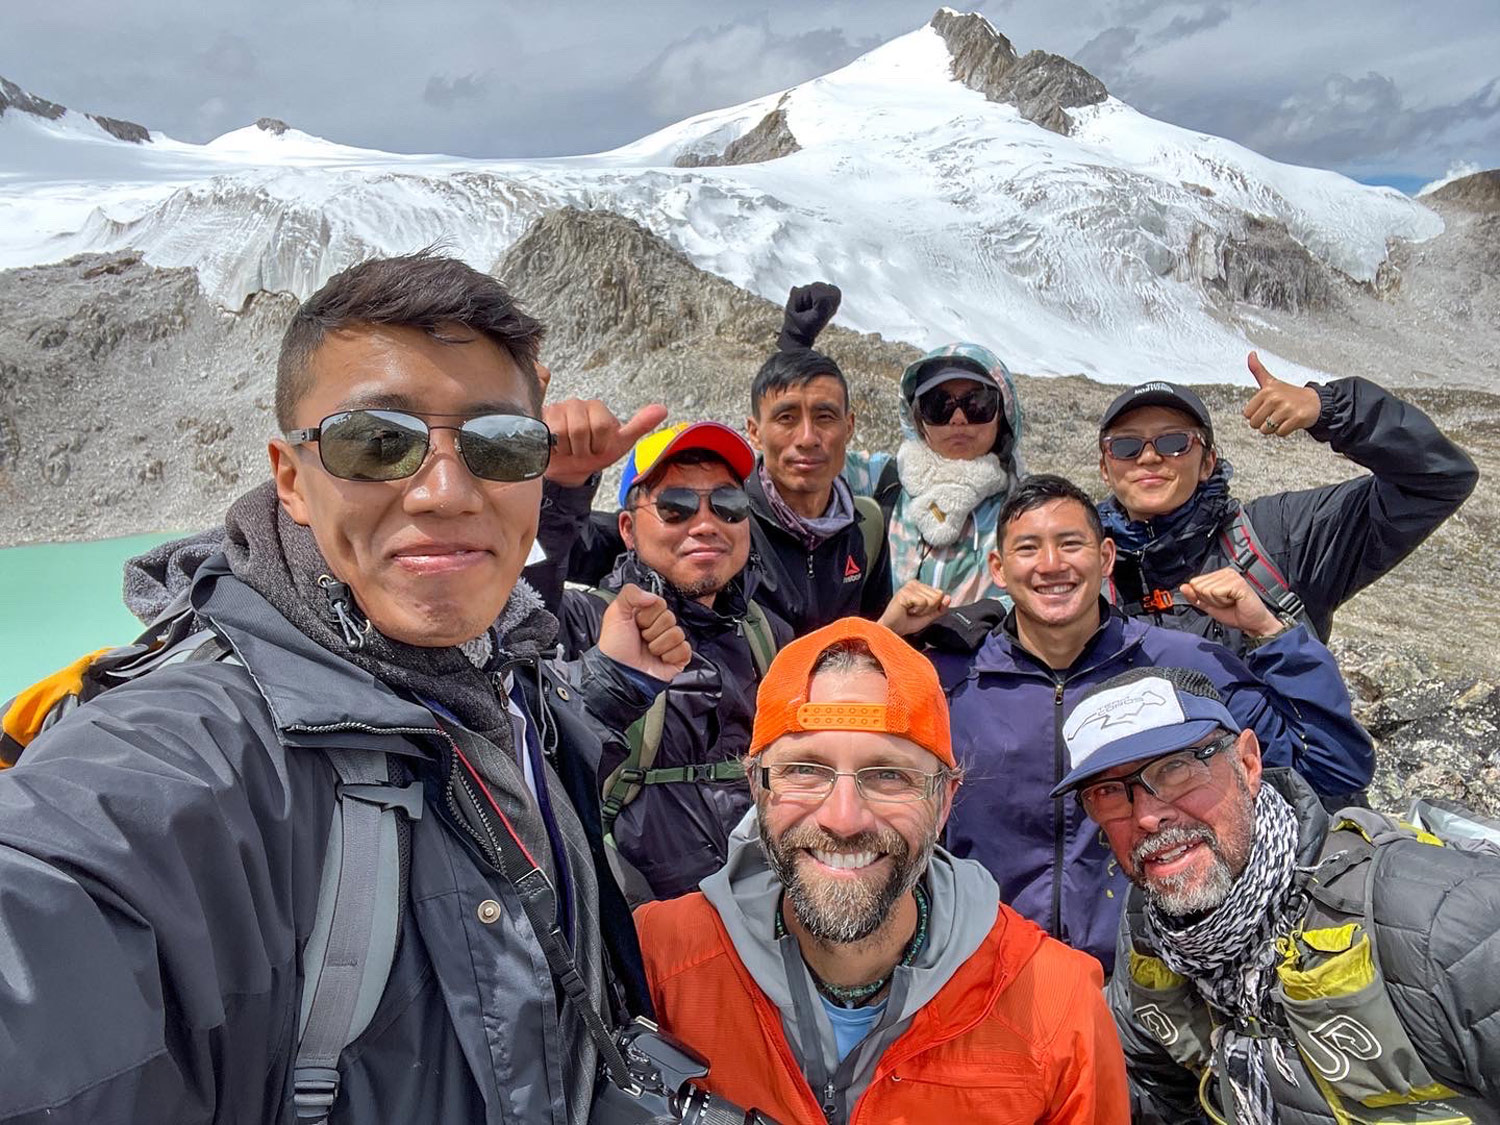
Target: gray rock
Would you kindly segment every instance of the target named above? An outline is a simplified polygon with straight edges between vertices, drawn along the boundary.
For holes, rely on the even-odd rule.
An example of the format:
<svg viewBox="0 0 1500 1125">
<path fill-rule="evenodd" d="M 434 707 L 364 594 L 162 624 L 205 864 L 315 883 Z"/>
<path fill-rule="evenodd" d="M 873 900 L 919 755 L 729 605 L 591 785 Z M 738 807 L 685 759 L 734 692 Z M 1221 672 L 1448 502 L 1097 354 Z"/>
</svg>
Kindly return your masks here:
<svg viewBox="0 0 1500 1125">
<path fill-rule="evenodd" d="M 736 165 L 765 162 L 789 155 L 800 150 L 800 146 L 790 128 L 784 110 L 779 107 L 769 113 L 751 130 L 728 144 L 721 153 L 683 152 L 674 161 L 674 166 L 685 167 Z"/>
<path fill-rule="evenodd" d="M 951 53 L 953 77 L 993 101 L 1013 105 L 1025 118 L 1058 134 L 1069 135 L 1073 123 L 1065 109 L 1103 102 L 1108 96 L 1107 89 L 1094 75 L 1066 58 L 1035 49 L 1019 59 L 1011 42 L 978 13 L 960 13 L 944 8 L 935 13 L 929 25 L 943 38 Z"/>
<path fill-rule="evenodd" d="M 279 119 L 271 117 L 260 117 L 254 124 L 258 128 L 278 136 L 285 134 L 289 128 L 287 123 Z"/>
<path fill-rule="evenodd" d="M 1226 234 L 1203 226 L 1194 231 L 1188 253 L 1202 281 L 1224 298 L 1262 308 L 1282 309 L 1295 313 L 1307 309 L 1325 309 L 1338 306 L 1340 287 L 1332 271 L 1295 239 L 1280 220 L 1246 215 L 1239 231 Z"/>
<path fill-rule="evenodd" d="M 1500 211 L 1500 168 L 1476 173 L 1453 181 L 1423 196 L 1421 201 L 1451 203 L 1469 210 L 1488 212 Z"/>
<path fill-rule="evenodd" d="M 57 120 L 67 112 L 67 107 L 32 94 L 4 78 L 0 78 L 0 117 L 8 110 L 27 113 L 49 120 Z M 150 142 L 150 132 L 144 127 L 133 122 L 92 114 L 85 114 L 88 118 L 105 131 L 118 139 L 133 143 Z"/>
</svg>

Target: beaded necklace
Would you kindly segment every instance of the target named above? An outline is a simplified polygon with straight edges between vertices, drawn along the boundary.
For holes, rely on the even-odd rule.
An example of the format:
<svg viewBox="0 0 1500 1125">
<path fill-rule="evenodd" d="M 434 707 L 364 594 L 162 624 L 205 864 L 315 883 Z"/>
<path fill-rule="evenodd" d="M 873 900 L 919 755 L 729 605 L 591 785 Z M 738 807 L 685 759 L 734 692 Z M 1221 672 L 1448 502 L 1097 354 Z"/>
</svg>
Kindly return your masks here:
<svg viewBox="0 0 1500 1125">
<path fill-rule="evenodd" d="M 843 1007 L 850 1008 L 862 1006 L 882 991 L 889 984 L 892 974 L 888 973 L 874 981 L 854 986 L 840 986 L 825 982 L 809 969 L 809 974 L 818 990 L 829 999 Z M 917 927 L 899 962 L 898 966 L 911 966 L 927 941 L 930 907 L 927 895 L 919 882 L 913 889 L 918 911 Z M 788 935 L 782 906 L 778 906 L 775 918 L 775 937 L 778 941 Z"/>
</svg>

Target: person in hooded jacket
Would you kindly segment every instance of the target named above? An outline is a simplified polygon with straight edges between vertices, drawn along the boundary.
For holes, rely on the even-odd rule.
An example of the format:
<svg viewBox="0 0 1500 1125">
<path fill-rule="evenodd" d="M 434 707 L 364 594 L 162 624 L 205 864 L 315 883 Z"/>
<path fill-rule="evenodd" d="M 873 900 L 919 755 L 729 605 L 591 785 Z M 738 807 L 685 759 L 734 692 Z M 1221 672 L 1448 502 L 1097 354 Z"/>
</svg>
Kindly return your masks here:
<svg viewBox="0 0 1500 1125">
<path fill-rule="evenodd" d="M 0 778 L 0 1017 L 6 1046 L 0 1117 L 5 1123 L 439 1122 L 585 1125 L 609 1042 L 588 1021 L 616 1017 L 616 983 L 646 1005 L 633 927 L 605 860 L 597 809 L 598 764 L 688 658 L 686 641 L 660 596 L 627 586 L 609 609 L 583 676 L 609 684 L 614 713 L 589 713 L 546 656 L 558 625 L 519 575 L 535 534 L 541 478 L 552 448 L 534 367 L 542 329 L 495 280 L 453 259 L 424 255 L 362 263 L 334 277 L 299 308 L 283 340 L 275 392 L 280 435 L 269 442 L 272 478 L 230 506 L 221 548 L 191 572 L 173 558 L 157 560 L 162 581 L 189 583 L 181 607 L 206 639 L 186 660 L 157 667 L 78 706 L 36 736 Z M 302 960 L 319 917 L 325 861 L 348 801 L 399 805 L 399 862 L 373 863 L 370 879 L 400 878 L 394 957 L 363 1032 L 331 1058 L 304 1060 L 298 1010 L 316 990 Z M 387 784 L 346 785 L 336 760 L 380 761 Z M 357 965 L 332 940 L 319 977 Z M 536 871 L 513 871 L 523 853 Z"/>
<path fill-rule="evenodd" d="M 1229 493 L 1233 467 L 1216 452 L 1212 420 L 1201 398 L 1185 386 L 1154 380 L 1125 391 L 1112 402 L 1100 421 L 1100 472 L 1112 494 L 1098 506 L 1106 529 L 1118 547 L 1112 598 L 1124 612 L 1168 627 L 1193 631 L 1243 653 L 1246 639 L 1202 610 L 1203 586 L 1229 570 L 1249 574 L 1271 608 L 1288 621 L 1303 620 L 1326 642 L 1337 607 L 1397 565 L 1464 502 L 1479 479 L 1475 465 L 1421 410 L 1362 377 L 1296 387 L 1273 377 L 1252 351 L 1247 364 L 1259 387 L 1242 411 L 1252 430 L 1282 440 L 1301 430 L 1371 472 L 1337 484 L 1267 495 L 1242 502 Z M 1236 517 L 1242 512 L 1256 535 L 1253 545 L 1237 532 Z"/>
<path fill-rule="evenodd" d="M 654 1005 L 662 1028 L 708 1061 L 707 1089 L 788 1125 L 882 1125 L 899 1122 L 961 1122 L 967 1125 L 1125 1125 L 1129 1118 L 1125 1070 L 1096 962 L 1048 937 L 1001 902 L 996 884 L 976 862 L 954 858 L 936 843 L 961 778 L 951 747 L 946 704 L 931 663 L 881 625 L 849 617 L 783 648 L 761 685 L 747 764 L 756 810 L 736 832 L 729 864 L 690 896 L 641 907 L 636 914 Z"/>
<path fill-rule="evenodd" d="M 616 814 L 606 800 L 606 821 L 626 875 L 625 888 L 632 901 L 673 897 L 690 891 L 727 860 L 729 834 L 751 804 L 738 763 L 749 742 L 756 686 L 761 674 L 754 645 L 766 645 L 763 661 L 791 638 L 790 628 L 772 614 L 753 608 L 755 574 L 746 568 L 750 550 L 749 503 L 742 484 L 755 465 L 754 453 L 742 437 L 716 422 L 678 423 L 640 439 L 628 456 L 619 491 L 619 530 L 627 550 L 598 588 L 612 597 L 630 583 L 663 596 L 694 651 L 688 664 L 669 684 L 649 782 Z M 577 658 L 597 644 L 608 603 L 600 593 L 567 588 L 560 597 L 564 655 Z M 554 535 L 548 546 L 561 552 L 565 537 Z"/>
<path fill-rule="evenodd" d="M 893 585 L 898 589 L 914 582 L 945 597 L 948 605 L 964 605 L 991 598 L 1008 605 L 1010 599 L 992 577 L 988 563 L 998 512 L 1014 483 L 1025 474 L 1019 447 L 1023 416 L 1010 370 L 994 353 L 976 344 L 956 343 L 934 349 L 905 369 L 901 382 L 903 440 L 897 453 L 850 451 L 845 457 L 845 476 L 856 494 L 875 497 L 887 511 Z"/>
</svg>

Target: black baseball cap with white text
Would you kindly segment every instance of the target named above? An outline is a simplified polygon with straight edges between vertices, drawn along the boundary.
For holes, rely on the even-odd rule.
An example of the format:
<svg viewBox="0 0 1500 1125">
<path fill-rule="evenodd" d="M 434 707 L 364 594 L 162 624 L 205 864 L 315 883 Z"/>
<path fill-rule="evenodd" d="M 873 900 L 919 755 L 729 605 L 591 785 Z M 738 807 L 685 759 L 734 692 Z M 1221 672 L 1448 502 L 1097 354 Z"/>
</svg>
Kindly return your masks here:
<svg viewBox="0 0 1500 1125">
<path fill-rule="evenodd" d="M 1101 436 L 1124 415 L 1138 408 L 1156 405 L 1178 410 L 1191 416 L 1205 430 L 1205 445 L 1213 446 L 1213 429 L 1209 411 L 1199 396 L 1187 387 L 1163 381 L 1150 381 L 1131 388 L 1115 398 L 1102 416 L 1099 426 Z"/>
</svg>

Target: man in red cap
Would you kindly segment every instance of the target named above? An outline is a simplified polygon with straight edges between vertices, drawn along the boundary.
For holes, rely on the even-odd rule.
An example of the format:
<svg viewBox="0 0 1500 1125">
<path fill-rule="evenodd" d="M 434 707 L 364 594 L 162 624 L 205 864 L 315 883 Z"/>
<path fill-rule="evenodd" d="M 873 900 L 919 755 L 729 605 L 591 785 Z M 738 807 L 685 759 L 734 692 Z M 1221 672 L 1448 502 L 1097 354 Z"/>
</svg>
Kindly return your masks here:
<svg viewBox="0 0 1500 1125">
<path fill-rule="evenodd" d="M 735 831 L 729 862 L 693 895 L 641 907 L 636 914 L 655 1008 L 662 1028 L 708 1060 L 708 1090 L 785 1122 L 1128 1122 L 1125 1069 L 1095 960 L 1056 941 L 1000 903 L 996 883 L 978 863 L 954 858 L 936 844 L 962 777 L 953 756 L 946 703 L 932 664 L 882 625 L 847 617 L 785 646 L 761 683 L 746 763 L 756 812 Z"/>
<path fill-rule="evenodd" d="M 580 686 L 586 698 L 614 691 L 607 679 L 588 674 L 608 604 L 629 584 L 664 597 L 694 651 L 688 665 L 668 683 L 642 684 L 659 693 L 651 710 L 628 731 L 629 757 L 604 762 L 602 825 L 614 847 L 611 857 L 628 897 L 636 902 L 685 894 L 726 861 L 731 830 L 751 804 L 739 761 L 749 743 L 756 686 L 779 646 L 792 638 L 789 626 L 754 602 L 754 574 L 746 569 L 751 547 L 750 506 L 743 484 L 756 465 L 753 450 L 735 431 L 712 421 L 674 424 L 641 437 L 625 456 L 616 527 L 627 549 L 596 590 L 567 590 L 560 595 L 561 641 L 568 657 L 579 658 Z"/>
</svg>

